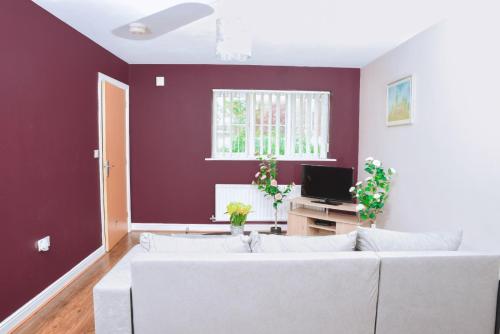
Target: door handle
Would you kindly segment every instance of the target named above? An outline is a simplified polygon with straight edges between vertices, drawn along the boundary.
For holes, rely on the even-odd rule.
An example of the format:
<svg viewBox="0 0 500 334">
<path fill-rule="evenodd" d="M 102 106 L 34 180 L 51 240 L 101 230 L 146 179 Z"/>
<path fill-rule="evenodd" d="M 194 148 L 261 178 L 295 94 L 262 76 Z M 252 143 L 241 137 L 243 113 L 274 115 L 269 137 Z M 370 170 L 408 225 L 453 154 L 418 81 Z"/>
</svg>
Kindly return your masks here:
<svg viewBox="0 0 500 334">
<path fill-rule="evenodd" d="M 115 166 L 113 165 L 111 165 L 109 161 L 110 160 L 106 160 L 104 163 L 103 169 L 104 167 L 106 175 L 108 178 L 110 173 L 110 168 Z"/>
</svg>

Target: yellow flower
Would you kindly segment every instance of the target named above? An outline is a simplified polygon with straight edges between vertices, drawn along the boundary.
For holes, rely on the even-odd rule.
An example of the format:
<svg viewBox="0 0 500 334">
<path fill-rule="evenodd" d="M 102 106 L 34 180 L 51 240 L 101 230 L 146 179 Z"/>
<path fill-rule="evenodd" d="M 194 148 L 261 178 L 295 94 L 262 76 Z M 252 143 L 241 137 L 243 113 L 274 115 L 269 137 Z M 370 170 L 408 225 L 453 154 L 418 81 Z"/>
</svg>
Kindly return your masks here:
<svg viewBox="0 0 500 334">
<path fill-rule="evenodd" d="M 251 210 L 251 205 L 247 205 L 243 203 L 239 202 L 232 202 L 227 205 L 227 211 L 226 213 L 230 215 L 236 214 L 245 215 L 249 214 Z"/>
</svg>

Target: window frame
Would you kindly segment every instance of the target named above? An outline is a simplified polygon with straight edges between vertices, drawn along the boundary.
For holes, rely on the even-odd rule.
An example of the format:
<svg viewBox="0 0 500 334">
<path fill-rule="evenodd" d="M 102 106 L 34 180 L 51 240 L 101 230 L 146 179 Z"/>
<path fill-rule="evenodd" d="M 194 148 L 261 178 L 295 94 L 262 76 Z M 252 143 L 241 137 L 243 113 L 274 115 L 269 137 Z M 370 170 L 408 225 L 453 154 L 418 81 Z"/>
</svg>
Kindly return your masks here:
<svg viewBox="0 0 500 334">
<path fill-rule="evenodd" d="M 235 94 L 233 93 L 246 94 L 250 93 L 257 94 L 303 94 L 308 95 L 321 94 L 327 96 L 327 127 L 325 149 L 326 147 L 325 157 L 312 157 L 308 155 L 291 153 L 286 151 L 292 147 L 289 143 L 293 137 L 291 133 L 291 122 L 288 120 L 289 114 L 286 121 L 287 129 L 285 132 L 285 155 L 276 155 L 276 159 L 280 161 L 337 161 L 333 158 L 327 158 L 330 151 L 330 138 L 331 106 L 331 97 L 332 95 L 330 91 L 283 90 L 270 90 L 248 89 L 218 89 L 212 89 L 211 142 L 211 157 L 204 160 L 223 161 L 252 161 L 257 159 L 255 155 L 255 144 L 251 145 L 255 139 L 255 108 L 249 108 L 250 101 L 246 101 L 247 106 L 246 139 L 245 143 L 246 148 L 244 153 L 231 153 L 225 154 L 217 153 L 217 137 L 216 133 L 218 124 L 216 119 L 217 115 L 217 93 L 221 92 Z"/>
</svg>

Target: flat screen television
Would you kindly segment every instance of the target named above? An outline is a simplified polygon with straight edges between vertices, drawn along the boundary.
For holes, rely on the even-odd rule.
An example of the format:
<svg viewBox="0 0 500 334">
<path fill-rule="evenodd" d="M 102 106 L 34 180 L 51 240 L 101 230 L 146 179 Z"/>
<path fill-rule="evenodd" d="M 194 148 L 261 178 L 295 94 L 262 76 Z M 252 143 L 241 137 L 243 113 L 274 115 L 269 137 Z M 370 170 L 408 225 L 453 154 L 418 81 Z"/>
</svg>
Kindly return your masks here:
<svg viewBox="0 0 500 334">
<path fill-rule="evenodd" d="M 307 165 L 303 165 L 301 195 L 305 197 L 321 199 L 318 202 L 334 205 L 352 201 L 352 197 L 348 189 L 353 185 L 353 178 L 354 168 L 346 168 L 323 166 Z"/>
</svg>

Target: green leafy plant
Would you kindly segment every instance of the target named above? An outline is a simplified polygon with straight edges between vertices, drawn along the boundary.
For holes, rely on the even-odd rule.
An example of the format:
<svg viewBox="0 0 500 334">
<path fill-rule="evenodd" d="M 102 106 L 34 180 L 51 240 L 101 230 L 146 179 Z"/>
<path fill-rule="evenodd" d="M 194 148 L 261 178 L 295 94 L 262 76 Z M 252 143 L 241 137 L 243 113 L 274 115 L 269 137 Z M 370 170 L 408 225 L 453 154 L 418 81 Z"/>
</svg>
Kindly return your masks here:
<svg viewBox="0 0 500 334">
<path fill-rule="evenodd" d="M 230 214 L 230 219 L 231 225 L 236 226 L 242 226 L 246 223 L 247 217 L 251 210 L 251 205 L 249 205 L 239 202 L 230 202 L 227 206 L 227 210 L 226 214 Z"/>
<path fill-rule="evenodd" d="M 290 183 L 282 189 L 278 186 L 277 177 L 277 162 L 275 157 L 271 155 L 265 156 L 267 157 L 259 156 L 256 158 L 260 161 L 259 166 L 259 171 L 255 175 L 255 179 L 251 184 L 255 184 L 260 191 L 264 192 L 265 196 L 269 196 L 273 198 L 273 206 L 276 210 L 280 204 L 282 204 L 284 199 L 287 195 L 293 189 L 294 183 Z"/>
<path fill-rule="evenodd" d="M 389 196 L 392 178 L 396 174 L 396 170 L 393 168 L 384 169 L 381 162 L 370 157 L 366 159 L 364 170 L 370 175 L 363 181 L 358 182 L 355 186 L 349 189 L 353 196 L 358 202 L 356 209 L 358 213 L 360 220 L 375 223 L 378 214 L 382 213 Z"/>
<path fill-rule="evenodd" d="M 257 156 L 257 158 L 260 162 L 258 171 L 255 175 L 255 180 L 251 183 L 257 186 L 258 190 L 262 191 L 266 197 L 269 196 L 273 199 L 273 206 L 275 210 L 274 220 L 274 229 L 278 231 L 277 219 L 277 211 L 279 206 L 290 192 L 295 184 L 293 182 L 282 188 L 278 187 L 277 174 L 277 162 L 275 157 L 271 155 L 266 156 Z"/>
</svg>

